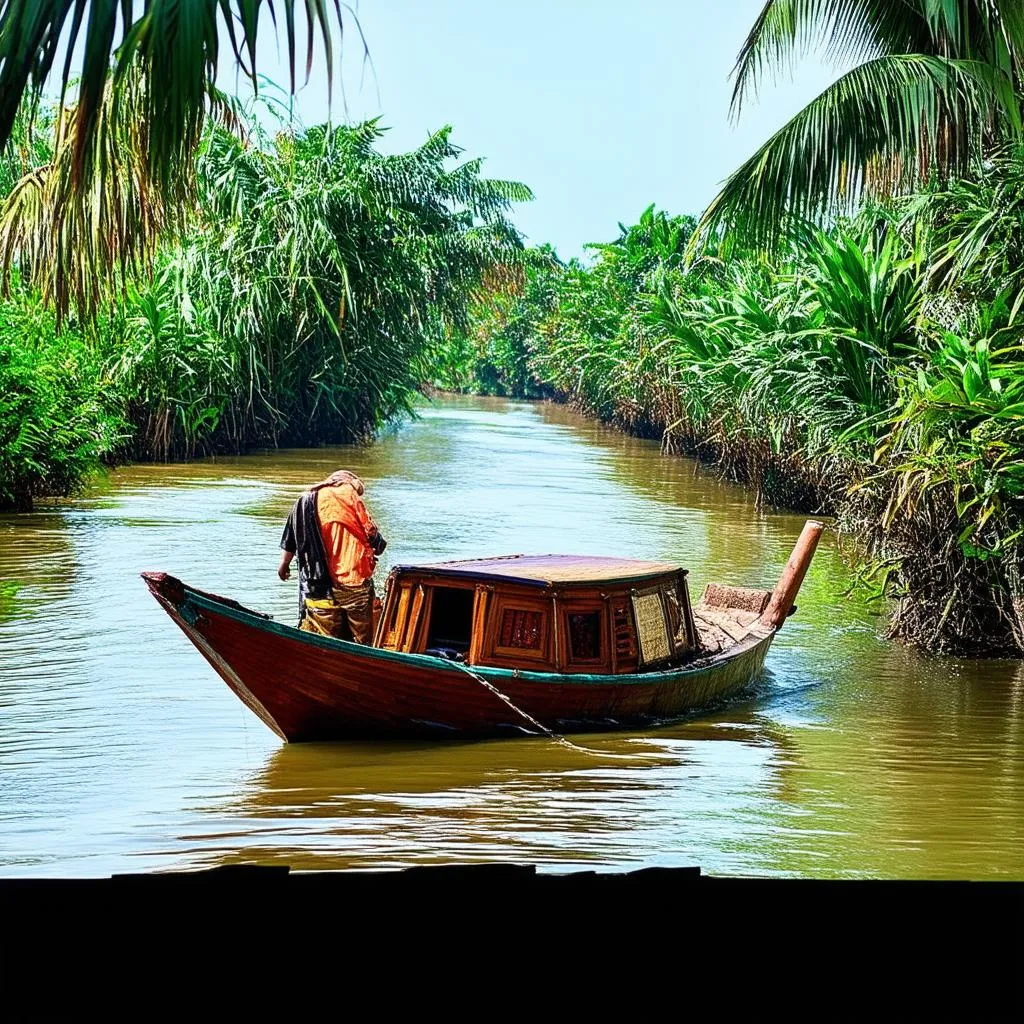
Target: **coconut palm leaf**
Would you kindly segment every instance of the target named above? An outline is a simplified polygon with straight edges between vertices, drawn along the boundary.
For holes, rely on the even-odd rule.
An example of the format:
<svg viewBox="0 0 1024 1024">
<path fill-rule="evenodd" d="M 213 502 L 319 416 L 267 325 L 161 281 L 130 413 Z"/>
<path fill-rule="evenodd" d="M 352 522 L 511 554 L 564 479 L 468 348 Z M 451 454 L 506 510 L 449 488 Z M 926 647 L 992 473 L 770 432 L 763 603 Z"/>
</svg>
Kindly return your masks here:
<svg viewBox="0 0 1024 1024">
<path fill-rule="evenodd" d="M 914 3 L 885 0 L 768 0 L 739 52 L 733 73 L 734 85 L 732 108 L 734 116 L 738 116 L 745 100 L 758 89 L 767 73 L 774 77 L 784 70 L 792 71 L 798 59 L 816 47 L 828 59 L 838 64 L 858 64 L 889 53 L 932 53 L 931 33 L 923 6 Z"/>
<path fill-rule="evenodd" d="M 55 308 L 59 328 L 72 306 L 82 318 L 93 319 L 103 299 L 122 292 L 129 277 L 149 267 L 160 237 L 183 228 L 195 208 L 195 160 L 181 162 L 165 175 L 163 189 L 148 175 L 148 144 L 152 129 L 144 116 L 148 85 L 137 65 L 118 82 L 108 76 L 90 145 L 88 165 L 96 171 L 94 186 L 84 193 L 75 184 L 74 167 L 78 159 L 77 106 L 59 111 L 50 162 L 32 169 L 17 183 L 0 208 L 0 278 L 7 294 L 16 267 L 22 282 L 39 291 L 44 303 Z M 238 128 L 235 103 L 212 89 L 208 106 L 226 126 Z"/>
<path fill-rule="evenodd" d="M 1021 73 L 1024 54 L 1024 7 L 1016 0 L 768 0 L 742 49 L 735 68 L 734 115 L 768 72 L 784 70 L 815 45 L 831 59 L 854 67 L 801 111 L 728 179 L 701 222 L 699 236 L 729 227 L 761 246 L 802 218 L 817 218 L 852 208 L 865 196 L 898 193 L 935 177 L 946 179 L 965 168 L 970 155 L 982 152 L 988 138 L 1021 136 Z"/>
<path fill-rule="evenodd" d="M 846 73 L 778 131 L 730 177 L 702 217 L 698 234 L 731 229 L 757 245 L 770 244 L 797 222 L 855 210 L 865 195 L 888 195 L 917 185 L 937 170 L 946 175 L 963 169 L 982 145 L 985 132 L 998 111 L 1019 130 L 1019 115 L 1011 82 L 983 62 L 915 54 L 876 57 Z"/>
<path fill-rule="evenodd" d="M 180 167 L 192 159 L 201 134 L 208 102 L 225 43 L 244 74 L 257 84 L 257 37 L 261 31 L 277 30 L 278 15 L 284 15 L 290 83 L 294 92 L 296 63 L 302 51 L 296 37 L 296 12 L 303 12 L 307 25 L 305 60 L 307 78 L 320 40 L 329 80 L 333 77 L 334 51 L 330 29 L 334 23 L 344 33 L 343 7 L 339 0 L 146 0 L 141 5 L 129 0 L 0 0 L 0 148 L 8 141 L 23 98 L 37 99 L 51 77 L 60 84 L 62 102 L 72 74 L 72 54 L 81 51 L 82 62 L 74 127 L 74 181 L 79 192 L 89 189 L 96 133 L 104 127 L 103 107 L 108 73 L 113 63 L 117 86 L 141 69 L 146 91 L 139 112 L 148 128 L 145 153 L 149 177 L 161 189 L 172 188 Z M 348 20 L 360 29 L 347 4 Z"/>
</svg>

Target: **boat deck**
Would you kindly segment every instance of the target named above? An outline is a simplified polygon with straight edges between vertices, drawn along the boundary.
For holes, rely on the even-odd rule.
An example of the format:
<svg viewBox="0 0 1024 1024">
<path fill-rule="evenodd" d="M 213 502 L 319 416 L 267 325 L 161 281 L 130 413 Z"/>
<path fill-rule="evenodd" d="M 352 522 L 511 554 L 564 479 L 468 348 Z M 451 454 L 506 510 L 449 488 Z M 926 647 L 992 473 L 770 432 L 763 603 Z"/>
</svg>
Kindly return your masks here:
<svg viewBox="0 0 1024 1024">
<path fill-rule="evenodd" d="M 771 591 L 711 584 L 707 587 L 698 604 L 692 608 L 702 654 L 711 655 L 721 653 L 749 636 L 758 622 L 771 597 Z"/>
</svg>

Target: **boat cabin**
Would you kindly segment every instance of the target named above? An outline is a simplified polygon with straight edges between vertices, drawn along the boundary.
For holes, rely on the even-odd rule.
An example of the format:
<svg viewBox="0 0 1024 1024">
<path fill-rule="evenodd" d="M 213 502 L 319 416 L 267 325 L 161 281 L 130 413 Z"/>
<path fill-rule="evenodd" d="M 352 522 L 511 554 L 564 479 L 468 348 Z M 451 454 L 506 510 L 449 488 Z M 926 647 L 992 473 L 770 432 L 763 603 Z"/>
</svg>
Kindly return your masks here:
<svg viewBox="0 0 1024 1024">
<path fill-rule="evenodd" d="M 558 673 L 619 674 L 662 668 L 684 661 L 698 651 L 699 640 L 687 587 L 687 571 L 671 563 L 611 558 L 558 555 L 516 555 L 504 557 L 396 567 L 389 576 L 374 645 L 388 650 L 425 654 L 475 665 Z"/>
</svg>

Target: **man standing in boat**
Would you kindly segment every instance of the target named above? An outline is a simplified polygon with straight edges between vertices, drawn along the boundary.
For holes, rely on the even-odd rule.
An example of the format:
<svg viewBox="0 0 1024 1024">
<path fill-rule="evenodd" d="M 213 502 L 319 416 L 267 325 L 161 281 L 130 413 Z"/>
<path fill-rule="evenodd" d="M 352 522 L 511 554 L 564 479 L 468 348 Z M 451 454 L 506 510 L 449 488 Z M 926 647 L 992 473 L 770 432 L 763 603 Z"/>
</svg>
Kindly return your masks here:
<svg viewBox="0 0 1024 1024">
<path fill-rule="evenodd" d="M 359 477 L 347 470 L 339 470 L 304 493 L 293 506 L 283 532 L 280 546 L 283 551 L 277 575 L 283 580 L 289 579 L 292 559 L 298 559 L 300 600 L 300 629 L 365 644 L 372 642 L 374 593 L 373 578 L 377 558 L 385 549 L 386 543 L 368 512 L 362 499 L 365 488 Z"/>
</svg>

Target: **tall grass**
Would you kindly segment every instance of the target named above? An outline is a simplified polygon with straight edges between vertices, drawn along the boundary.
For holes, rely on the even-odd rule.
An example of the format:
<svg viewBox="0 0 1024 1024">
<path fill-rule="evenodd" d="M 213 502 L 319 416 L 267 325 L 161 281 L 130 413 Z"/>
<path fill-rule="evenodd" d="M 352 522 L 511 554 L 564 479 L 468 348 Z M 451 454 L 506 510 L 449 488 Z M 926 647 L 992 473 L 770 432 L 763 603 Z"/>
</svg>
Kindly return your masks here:
<svg viewBox="0 0 1024 1024">
<path fill-rule="evenodd" d="M 506 214 L 512 202 L 530 198 L 525 185 L 482 178 L 479 161 L 455 162 L 460 154 L 444 128 L 411 154 L 382 155 L 373 148 L 383 131 L 375 121 L 356 126 L 281 131 L 271 137 L 250 123 L 245 142 L 221 129 L 210 130 L 200 162 L 201 210 L 196 229 L 162 256 L 152 280 L 137 283 L 121 313 L 111 373 L 130 399 L 138 454 L 161 459 L 220 449 L 241 450 L 254 445 L 302 445 L 359 440 L 405 409 L 426 373 L 424 360 L 429 342 L 439 331 L 465 324 L 467 306 L 491 276 L 512 273 L 521 261 L 522 245 Z"/>
<path fill-rule="evenodd" d="M 622 229 L 617 243 L 596 248 L 593 263 L 551 267 L 546 301 L 535 309 L 530 327 L 531 371 L 585 411 L 629 429 L 661 438 L 665 449 L 701 456 L 755 487 L 758 501 L 835 515 L 844 529 L 861 539 L 881 587 L 895 600 L 892 633 L 933 650 L 984 651 L 1024 649 L 1024 605 L 1020 580 L 1024 518 L 1024 357 L 1016 265 L 989 250 L 1005 245 L 1015 222 L 993 190 L 1009 188 L 984 168 L 975 180 L 917 199 L 905 209 L 871 210 L 828 231 L 807 227 L 782 255 L 769 259 L 750 251 L 706 251 L 687 266 L 645 241 L 646 229 Z M 647 257 L 628 250 L 631 235 Z M 982 211 L 992 229 L 977 227 Z"/>
<path fill-rule="evenodd" d="M 376 147 L 384 131 L 378 123 L 305 128 L 286 121 L 270 132 L 256 116 L 236 111 L 232 129 L 209 123 L 189 188 L 195 204 L 175 211 L 174 230 L 150 236 L 151 259 L 124 258 L 109 278 L 93 274 L 91 260 L 74 261 L 74 239 L 88 236 L 47 222 L 48 182 L 63 165 L 27 131 L 0 159 L 0 182 L 10 189 L 0 214 L 8 302 L 0 322 L 2 410 L 0 505 L 26 507 L 36 495 L 68 492 L 96 460 L 118 452 L 140 458 L 167 459 L 272 445 L 308 445 L 359 441 L 410 407 L 411 397 L 428 375 L 428 352 L 437 337 L 466 329 L 469 305 L 523 277 L 523 246 L 508 216 L 512 204 L 531 198 L 525 185 L 483 177 L 480 160 L 463 160 L 446 126 L 410 153 L 384 155 Z M 100 208 L 123 212 L 123 175 L 109 178 L 113 199 L 92 196 Z M 88 282 L 71 305 L 57 280 L 79 272 Z M 66 423 L 53 423 L 60 402 L 68 408 Z"/>
</svg>

